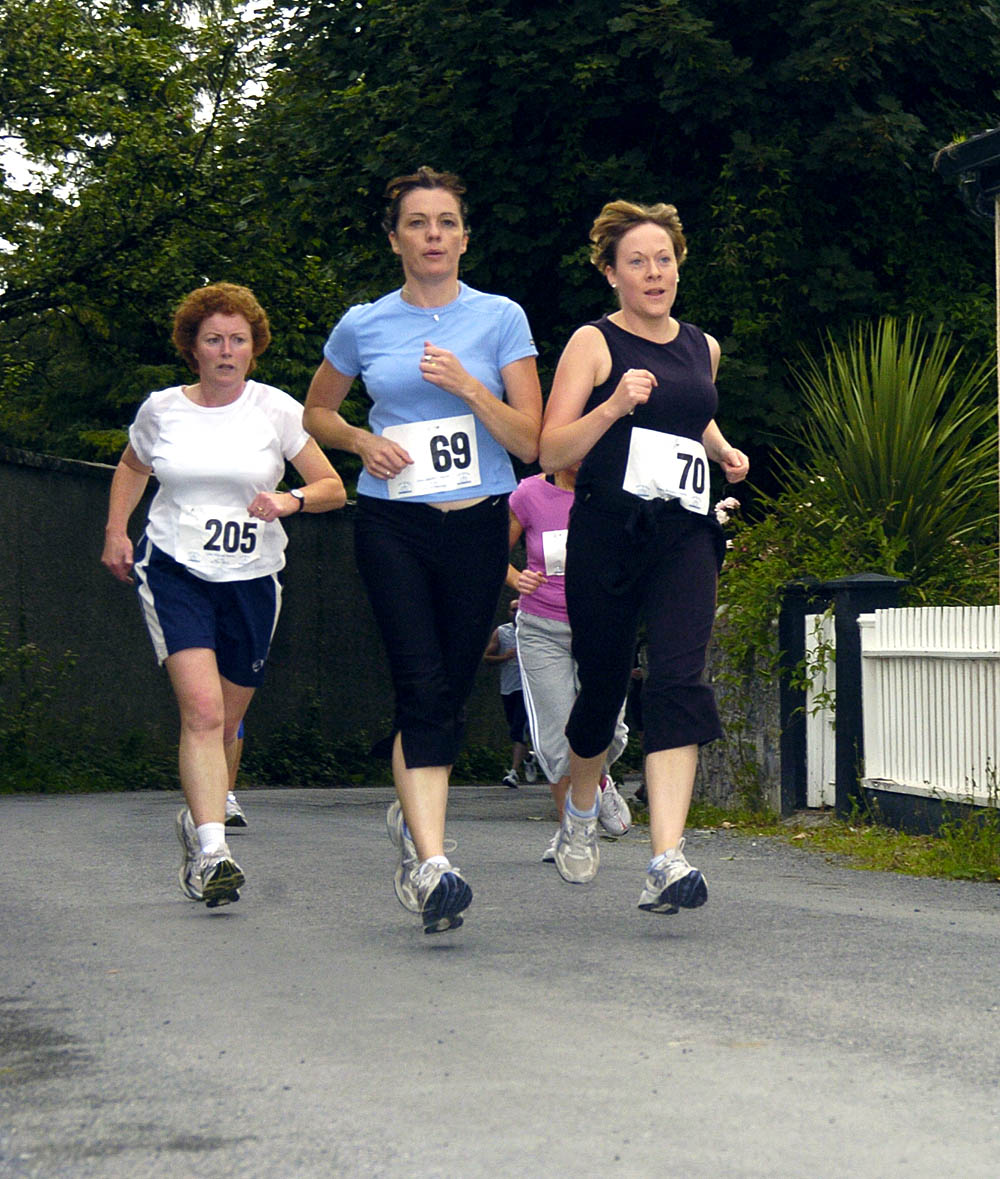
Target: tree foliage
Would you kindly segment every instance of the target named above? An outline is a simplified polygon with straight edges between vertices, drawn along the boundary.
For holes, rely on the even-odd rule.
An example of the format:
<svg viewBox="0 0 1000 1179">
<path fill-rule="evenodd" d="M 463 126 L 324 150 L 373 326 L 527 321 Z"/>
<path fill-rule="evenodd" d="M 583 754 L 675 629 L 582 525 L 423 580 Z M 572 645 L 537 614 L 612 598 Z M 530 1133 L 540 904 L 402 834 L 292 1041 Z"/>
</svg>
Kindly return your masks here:
<svg viewBox="0 0 1000 1179">
<path fill-rule="evenodd" d="M 987 344 L 992 319 L 988 238 L 930 169 L 931 153 L 959 133 L 998 122 L 998 0 L 813 0 L 621 0 L 499 0 L 486 6 L 463 0 L 316 0 L 275 5 L 282 23 L 270 100 L 261 113 L 279 145 L 264 170 L 286 218 L 289 238 L 338 261 L 351 300 L 383 290 L 395 270 L 376 229 L 385 179 L 422 163 L 456 170 L 468 181 L 474 221 L 467 271 L 470 282 L 510 295 L 525 305 L 549 366 L 574 326 L 608 308 L 606 286 L 585 261 L 588 226 L 603 202 L 614 197 L 673 201 L 680 210 L 692 245 L 677 311 L 723 339 L 724 421 L 748 443 L 771 437 L 775 421 L 793 419 L 798 403 L 783 366 L 803 342 L 814 346 L 826 329 L 882 313 L 919 312 Z"/>
<path fill-rule="evenodd" d="M 248 110 L 243 93 L 256 61 L 252 40 L 229 0 L 203 0 L 199 5 L 163 0 L 8 0 L 0 13 L 0 132 L 31 172 L 28 182 L 8 175 L 0 212 L 0 236 L 9 246 L 0 258 L 0 429 L 5 441 L 88 457 L 121 447 L 121 430 L 144 393 L 175 378 L 179 368 L 169 344 L 169 312 L 181 295 L 211 278 L 241 278 L 252 272 L 252 231 L 244 211 L 255 191 L 252 172 L 239 147 Z"/>
<path fill-rule="evenodd" d="M 782 587 L 796 579 L 826 580 L 869 570 L 906 579 L 905 598 L 913 605 L 984 605 L 997 601 L 997 429 L 993 359 L 976 363 L 947 331 L 925 331 L 917 321 L 885 318 L 848 329 L 840 339 L 830 334 L 820 354 L 807 354 L 797 372 L 806 412 L 796 434 L 798 460 L 779 456 L 781 491 L 768 499 L 765 517 L 756 523 L 736 522 L 719 589 L 726 620 L 719 637 L 736 667 L 752 654 L 773 667 L 777 654 L 775 623 Z"/>
<path fill-rule="evenodd" d="M 275 341 L 260 374 L 302 396 L 325 332 L 347 304 L 385 291 L 399 274 L 378 225 L 384 181 L 423 162 L 458 171 L 469 183 L 473 235 L 464 275 L 472 284 L 510 295 L 526 307 L 548 371 L 573 327 L 609 308 L 607 287 L 586 260 L 586 234 L 600 205 L 614 196 L 675 202 L 692 243 L 677 311 L 723 341 L 723 425 L 741 446 L 768 443 L 798 415 L 799 395 L 785 365 L 829 331 L 878 314 L 921 314 L 930 325 L 944 323 L 985 353 L 993 320 L 989 234 L 930 169 L 931 153 L 956 137 L 998 123 L 999 0 L 595 0 L 304 0 L 272 0 L 258 25 L 241 18 L 233 0 L 6 0 L 0 11 L 0 132 L 36 165 L 36 183 L 5 186 L 0 205 L 0 400 L 0 440 L 90 457 L 104 453 L 146 392 L 179 372 L 167 342 L 170 307 L 204 280 L 224 278 L 253 286 L 274 320 Z"/>
</svg>

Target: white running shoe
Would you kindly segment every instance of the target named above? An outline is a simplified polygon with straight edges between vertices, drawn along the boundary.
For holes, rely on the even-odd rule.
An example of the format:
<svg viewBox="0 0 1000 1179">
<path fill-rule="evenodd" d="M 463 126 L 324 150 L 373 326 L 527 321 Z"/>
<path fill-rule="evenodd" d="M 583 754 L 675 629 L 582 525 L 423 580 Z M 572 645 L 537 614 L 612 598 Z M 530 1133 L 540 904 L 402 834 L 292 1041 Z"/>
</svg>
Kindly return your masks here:
<svg viewBox="0 0 1000 1179">
<path fill-rule="evenodd" d="M 225 810 L 225 827 L 231 829 L 242 829 L 248 827 L 248 822 L 245 814 L 234 793 L 230 791 L 227 795 Z"/>
<path fill-rule="evenodd" d="M 181 890 L 188 899 L 202 901 L 202 896 L 200 876 L 197 870 L 197 858 L 200 853 L 200 846 L 194 823 L 188 808 L 184 807 L 177 814 L 175 824 L 176 833 L 183 850 L 181 864 L 178 875 Z"/>
<path fill-rule="evenodd" d="M 571 883 L 586 883 L 594 879 L 598 871 L 600 855 L 597 840 L 598 816 L 582 817 L 571 814 L 567 799 L 554 853 L 554 862 L 563 879 Z"/>
<path fill-rule="evenodd" d="M 419 865 L 419 861 L 415 847 L 405 822 L 400 802 L 396 800 L 387 809 L 385 821 L 387 832 L 392 843 L 400 851 L 400 862 L 394 873 L 394 889 L 400 904 L 410 912 L 420 913 L 420 903 L 412 882 L 412 876 Z"/>
<path fill-rule="evenodd" d="M 599 820 L 601 826 L 609 835 L 622 836 L 631 828 L 631 813 L 625 800 L 621 795 L 610 775 L 605 774 L 601 780 L 601 790 Z"/>
<path fill-rule="evenodd" d="M 677 913 L 680 908 L 696 908 L 705 904 L 708 895 L 706 882 L 701 872 L 690 865 L 683 853 L 685 840 L 682 836 L 676 847 L 651 860 L 643 890 L 638 903 L 640 909 L 654 913 L 672 915 Z"/>
<path fill-rule="evenodd" d="M 425 934 L 443 932 L 460 927 L 464 919 L 461 915 L 471 904 L 472 890 L 462 877 L 460 871 L 447 863 L 436 863 L 425 861 L 409 875 L 417 898 Z"/>
<path fill-rule="evenodd" d="M 208 908 L 214 908 L 240 900 L 239 888 L 245 883 L 245 877 L 239 865 L 235 862 L 227 845 L 223 843 L 222 847 L 211 853 L 199 853 L 196 863 L 196 869 L 200 878 L 202 898 Z"/>
<path fill-rule="evenodd" d="M 526 783 L 533 784 L 537 781 L 540 768 L 535 754 L 531 753 L 522 763 L 522 768 Z"/>
<path fill-rule="evenodd" d="M 225 843 L 215 852 L 208 854 L 201 853 L 197 832 L 189 810 L 186 806 L 178 813 L 175 826 L 183 851 L 181 867 L 178 874 L 181 890 L 189 899 L 204 901 L 207 907 L 213 908 L 240 900 L 239 888 L 245 883 L 245 876 Z"/>
<path fill-rule="evenodd" d="M 557 829 L 542 855 L 541 860 L 545 863 L 555 863 L 555 852 L 561 829 Z"/>
<path fill-rule="evenodd" d="M 502 782 L 507 786 L 514 789 L 519 789 L 519 781 L 517 771 L 512 768 L 508 772 L 502 779 Z"/>
</svg>

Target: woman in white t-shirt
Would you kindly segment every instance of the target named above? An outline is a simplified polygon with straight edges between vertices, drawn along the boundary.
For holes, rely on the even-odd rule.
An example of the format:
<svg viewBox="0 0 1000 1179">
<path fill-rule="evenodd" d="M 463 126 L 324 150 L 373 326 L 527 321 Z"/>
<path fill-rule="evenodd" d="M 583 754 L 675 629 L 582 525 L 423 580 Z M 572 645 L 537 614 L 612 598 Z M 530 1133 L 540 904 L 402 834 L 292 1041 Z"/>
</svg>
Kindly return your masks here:
<svg viewBox="0 0 1000 1179">
<path fill-rule="evenodd" d="M 221 282 L 198 289 L 184 299 L 175 313 L 173 343 L 198 379 L 152 393 L 140 407 L 112 482 L 102 562 L 119 581 L 138 585 L 141 606 L 159 663 L 165 665 L 180 708 L 180 778 L 187 805 L 176 818 L 183 854 L 179 882 L 185 895 L 213 907 L 237 900 L 244 876 L 225 842 L 225 806 L 237 755 L 239 727 L 260 679 L 280 609 L 286 537 L 279 519 L 301 511 L 316 513 L 343 506 L 346 496 L 339 476 L 302 425 L 302 406 L 281 390 L 246 378 L 271 339 L 267 316 L 250 290 Z M 159 480 L 144 533 L 135 551 L 126 530 L 152 474 Z M 288 461 L 296 468 L 305 486 L 286 492 L 276 491 Z"/>
</svg>

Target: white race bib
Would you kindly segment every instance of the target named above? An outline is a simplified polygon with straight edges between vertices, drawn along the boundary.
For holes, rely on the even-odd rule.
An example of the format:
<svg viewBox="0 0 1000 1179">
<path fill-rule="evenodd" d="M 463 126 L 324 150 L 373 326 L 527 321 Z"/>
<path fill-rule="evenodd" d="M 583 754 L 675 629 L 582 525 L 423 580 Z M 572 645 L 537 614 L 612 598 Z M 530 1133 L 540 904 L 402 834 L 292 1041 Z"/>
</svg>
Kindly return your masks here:
<svg viewBox="0 0 1000 1179">
<path fill-rule="evenodd" d="M 182 506 L 179 516 L 176 559 L 188 568 L 205 571 L 235 570 L 257 559 L 262 537 L 261 529 L 269 526 L 265 522 L 250 518 L 246 510 L 217 505 Z"/>
<path fill-rule="evenodd" d="M 542 542 L 546 576 L 565 575 L 567 529 L 542 531 Z"/>
<path fill-rule="evenodd" d="M 709 477 L 707 456 L 701 443 L 692 439 L 633 426 L 623 487 L 627 491 L 644 499 L 677 499 L 685 509 L 698 514 L 706 515 L 709 508 Z"/>
<path fill-rule="evenodd" d="M 389 499 L 395 499 L 475 488 L 480 484 L 478 450 L 474 414 L 467 414 L 436 420 L 389 427 L 383 431 L 383 436 L 399 444 L 409 453 L 413 462 L 396 476 L 387 481 Z"/>
</svg>

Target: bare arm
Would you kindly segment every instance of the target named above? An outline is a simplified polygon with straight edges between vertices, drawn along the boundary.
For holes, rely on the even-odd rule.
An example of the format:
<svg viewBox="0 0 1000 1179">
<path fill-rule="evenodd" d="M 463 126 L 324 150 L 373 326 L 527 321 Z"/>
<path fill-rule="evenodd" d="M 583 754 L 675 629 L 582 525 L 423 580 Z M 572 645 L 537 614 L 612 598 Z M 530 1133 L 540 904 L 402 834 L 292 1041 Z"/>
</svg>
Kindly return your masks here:
<svg viewBox="0 0 1000 1179">
<path fill-rule="evenodd" d="M 735 483 L 745 479 L 749 471 L 749 459 L 743 452 L 729 445 L 714 418 L 703 433 L 702 442 L 708 457 L 720 465 L 728 482 Z M 721 353 L 720 346 L 714 338 L 706 334 L 712 363 L 712 377 L 714 382 L 717 375 Z"/>
<path fill-rule="evenodd" d="M 588 325 L 577 330 L 567 344 L 558 364 L 545 414 L 540 441 L 540 463 L 544 471 L 551 473 L 578 463 L 618 419 L 632 412 L 636 405 L 645 403 L 656 383 L 655 378 L 648 370 L 627 370 L 610 398 L 584 415 L 584 407 L 593 389 L 607 379 L 611 369 L 611 359 L 604 338 L 596 328 Z"/>
<path fill-rule="evenodd" d="M 504 448 L 525 462 L 533 462 L 537 457 L 542 408 L 541 392 L 535 357 L 527 357 L 512 362 L 500 369 L 505 391 L 505 400 L 498 399 L 479 381 L 468 373 L 455 354 L 435 346 L 427 340 L 420 363 L 421 373 L 424 379 L 463 400 L 491 434 Z"/>
<path fill-rule="evenodd" d="M 133 547 L 127 532 L 128 521 L 143 495 L 153 469 L 141 463 L 129 443 L 122 454 L 113 477 L 109 497 L 109 507 L 101 562 L 119 581 L 132 585 Z"/>
<path fill-rule="evenodd" d="M 324 359 L 314 375 L 307 396 L 303 418 L 304 427 L 322 446 L 356 454 L 361 458 L 368 473 L 376 478 L 387 479 L 396 475 L 413 461 L 408 452 L 396 443 L 362 428 L 350 425 L 338 411 L 349 391 L 354 378 L 340 372 Z"/>
<path fill-rule="evenodd" d="M 508 564 L 508 570 L 505 582 L 507 586 L 520 594 L 530 594 L 548 579 L 541 573 L 527 569 L 519 570 L 512 564 Z M 523 525 L 512 509 L 509 513 L 509 548 L 513 548 L 523 534 Z"/>
<path fill-rule="evenodd" d="M 730 446 L 722 434 L 714 418 L 703 433 L 702 442 L 708 457 L 720 465 L 728 482 L 735 483 L 745 479 L 749 471 L 749 459 L 743 452 Z"/>
<path fill-rule="evenodd" d="M 500 653 L 499 640 L 498 632 L 495 630 L 490 639 L 484 652 L 484 661 L 491 664 L 499 664 L 507 661 L 513 657 L 516 653 L 513 649 L 505 653 Z"/>
<path fill-rule="evenodd" d="M 248 506 L 248 510 L 251 515 L 267 522 L 301 512 L 321 513 L 343 506 L 346 502 L 346 494 L 341 479 L 314 439 L 310 438 L 304 447 L 290 461 L 306 483 L 301 489 L 303 497 L 301 501 L 289 492 L 262 492 L 257 494 Z"/>
</svg>

